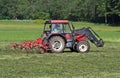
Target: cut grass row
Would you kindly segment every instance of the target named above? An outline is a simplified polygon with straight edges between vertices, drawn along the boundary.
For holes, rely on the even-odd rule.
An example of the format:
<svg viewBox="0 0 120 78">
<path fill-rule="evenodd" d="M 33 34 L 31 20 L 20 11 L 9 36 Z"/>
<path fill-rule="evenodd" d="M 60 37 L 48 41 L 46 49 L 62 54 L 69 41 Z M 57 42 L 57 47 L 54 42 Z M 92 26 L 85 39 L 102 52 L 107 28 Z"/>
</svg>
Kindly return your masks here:
<svg viewBox="0 0 120 78">
<path fill-rule="evenodd" d="M 27 54 L 22 52 L 19 50 L 13 50 L 4 48 L 0 48 L 0 77 L 3 78 L 42 78 L 119 78 L 120 76 L 120 61 L 119 56 L 120 58 L 119 52 L 120 44 L 118 43 L 106 43 L 105 47 L 103 48 L 97 48 L 93 46 L 91 48 L 91 52 L 89 53 L 85 53 L 81 54 L 81 53 L 72 52 L 72 53 L 67 50 L 65 53 L 58 54 L 52 53 L 53 54 L 48 53 L 42 54 L 44 55 L 39 55 L 38 53 L 34 54 L 29 53 L 27 56 Z M 1 46 L 3 46 L 2 44 Z"/>
</svg>

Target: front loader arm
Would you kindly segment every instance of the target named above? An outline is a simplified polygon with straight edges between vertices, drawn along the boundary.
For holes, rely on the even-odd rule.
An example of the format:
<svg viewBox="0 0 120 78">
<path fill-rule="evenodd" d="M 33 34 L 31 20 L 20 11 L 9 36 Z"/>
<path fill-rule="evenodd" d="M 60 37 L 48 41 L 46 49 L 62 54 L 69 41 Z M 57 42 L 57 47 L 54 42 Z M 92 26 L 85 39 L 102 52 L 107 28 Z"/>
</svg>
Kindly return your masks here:
<svg viewBox="0 0 120 78">
<path fill-rule="evenodd" d="M 77 30 L 76 31 L 76 32 L 81 34 L 85 34 L 90 41 L 98 47 L 103 47 L 104 46 L 104 42 L 103 41 L 95 31 L 93 31 L 89 26 L 88 28 L 84 28 Z"/>
<path fill-rule="evenodd" d="M 93 30 L 89 27 L 87 28 L 86 29 L 86 34 L 89 40 L 93 43 L 98 47 L 103 47 L 104 46 L 104 42 L 103 41 L 101 37 L 100 39 L 100 36 Z"/>
</svg>

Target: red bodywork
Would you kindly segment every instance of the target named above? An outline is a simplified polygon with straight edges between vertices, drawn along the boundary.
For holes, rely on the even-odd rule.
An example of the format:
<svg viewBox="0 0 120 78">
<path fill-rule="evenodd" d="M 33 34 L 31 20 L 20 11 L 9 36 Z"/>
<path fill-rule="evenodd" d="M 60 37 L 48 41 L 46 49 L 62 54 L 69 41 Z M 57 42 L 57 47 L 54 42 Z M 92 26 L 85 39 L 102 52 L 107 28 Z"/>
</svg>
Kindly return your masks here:
<svg viewBox="0 0 120 78">
<path fill-rule="evenodd" d="M 52 20 L 49 22 L 54 23 L 63 23 L 61 24 L 69 23 L 69 21 L 67 20 Z"/>
<path fill-rule="evenodd" d="M 79 42 L 83 40 L 87 41 L 88 39 L 86 35 L 85 34 L 81 34 L 75 33 L 76 40 Z"/>
</svg>

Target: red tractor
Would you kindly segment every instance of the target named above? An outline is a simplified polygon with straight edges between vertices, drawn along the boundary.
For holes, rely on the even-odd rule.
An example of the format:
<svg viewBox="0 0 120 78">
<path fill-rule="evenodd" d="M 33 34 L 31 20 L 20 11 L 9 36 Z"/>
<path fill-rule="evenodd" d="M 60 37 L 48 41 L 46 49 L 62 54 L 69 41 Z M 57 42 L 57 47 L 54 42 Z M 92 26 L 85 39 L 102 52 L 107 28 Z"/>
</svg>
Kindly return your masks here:
<svg viewBox="0 0 120 78">
<path fill-rule="evenodd" d="M 44 26 L 44 30 L 42 36 L 41 34 L 42 40 L 40 46 L 39 44 L 40 50 L 41 52 L 48 51 L 58 53 L 63 52 L 65 48 L 69 48 L 71 51 L 84 52 L 82 53 L 87 52 L 89 52 L 90 48 L 90 45 L 88 41 L 92 42 L 93 43 L 98 47 L 102 47 L 104 46 L 104 42 L 103 41 L 90 27 L 86 28 L 78 29 L 76 31 L 74 27 L 71 22 L 71 25 L 70 22 L 67 20 L 49 20 L 51 21 L 46 21 Z"/>
</svg>

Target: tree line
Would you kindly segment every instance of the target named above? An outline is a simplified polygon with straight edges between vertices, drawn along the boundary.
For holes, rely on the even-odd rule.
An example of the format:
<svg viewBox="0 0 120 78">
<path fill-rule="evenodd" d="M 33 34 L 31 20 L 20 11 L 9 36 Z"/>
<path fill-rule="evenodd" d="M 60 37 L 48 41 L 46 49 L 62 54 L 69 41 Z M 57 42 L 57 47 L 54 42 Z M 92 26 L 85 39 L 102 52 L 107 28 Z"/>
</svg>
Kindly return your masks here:
<svg viewBox="0 0 120 78">
<path fill-rule="evenodd" d="M 103 23 L 109 23 L 113 24 L 120 23 L 120 0 L 0 0 L 0 19 L 21 19 L 19 20 L 27 19 L 68 19 L 74 21 L 87 21 Z"/>
</svg>

